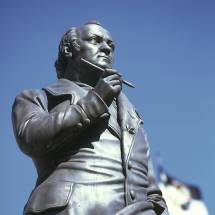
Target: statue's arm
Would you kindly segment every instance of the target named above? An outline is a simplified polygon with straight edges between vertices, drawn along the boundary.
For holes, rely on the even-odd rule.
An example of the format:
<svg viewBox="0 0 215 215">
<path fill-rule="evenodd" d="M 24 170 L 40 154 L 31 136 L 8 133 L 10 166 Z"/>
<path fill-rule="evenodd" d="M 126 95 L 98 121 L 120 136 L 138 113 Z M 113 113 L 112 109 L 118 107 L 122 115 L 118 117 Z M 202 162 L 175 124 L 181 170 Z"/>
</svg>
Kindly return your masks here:
<svg viewBox="0 0 215 215">
<path fill-rule="evenodd" d="M 147 176 L 148 181 L 147 194 L 147 202 L 153 204 L 153 211 L 154 211 L 156 215 L 166 215 L 170 214 L 168 212 L 166 203 L 163 197 L 162 198 L 162 193 L 160 189 L 157 184 L 155 175 L 151 159 L 150 147 L 147 136 L 147 135 L 144 129 L 144 141 L 146 145 L 147 150 L 146 151 L 146 156 L 148 169 Z"/>
<path fill-rule="evenodd" d="M 148 151 L 147 156 L 148 154 L 148 177 L 149 185 L 147 189 L 147 201 L 153 203 L 153 208 L 156 213 L 156 215 L 166 215 L 170 214 L 168 212 L 166 203 L 163 197 L 162 198 L 162 193 L 160 189 L 157 184 L 155 177 L 155 174 L 153 170 L 152 163 L 150 157 L 150 149 L 148 144 Z M 147 145 L 148 143 L 147 138 L 146 139 Z"/>
<path fill-rule="evenodd" d="M 49 155 L 53 155 L 61 148 L 66 144 L 71 144 L 71 140 L 73 139 L 93 123 L 103 114 L 108 112 L 108 108 L 101 98 L 94 92 L 90 91 L 86 96 L 79 100 L 77 104 L 68 106 L 64 111 L 49 113 L 47 106 L 47 98 L 44 91 L 36 90 L 38 91 L 24 91 L 16 97 L 13 107 L 12 116 L 14 131 L 18 144 L 23 152 L 32 157 L 41 157 Z"/>
</svg>

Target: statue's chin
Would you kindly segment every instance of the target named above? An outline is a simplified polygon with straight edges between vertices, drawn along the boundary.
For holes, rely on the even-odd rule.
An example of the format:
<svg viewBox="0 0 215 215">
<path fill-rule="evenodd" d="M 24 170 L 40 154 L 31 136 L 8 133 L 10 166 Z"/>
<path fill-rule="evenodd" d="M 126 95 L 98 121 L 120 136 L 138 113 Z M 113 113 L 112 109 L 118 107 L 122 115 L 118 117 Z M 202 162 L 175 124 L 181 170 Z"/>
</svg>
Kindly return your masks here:
<svg viewBox="0 0 215 215">
<path fill-rule="evenodd" d="M 106 69 L 107 68 L 111 69 L 112 68 L 112 64 L 108 62 L 98 62 L 100 63 L 96 63 L 94 64 L 102 68 Z"/>
<path fill-rule="evenodd" d="M 95 62 L 91 62 L 93 63 L 100 67 L 105 68 L 112 68 L 112 64 L 111 60 L 105 57 L 99 57 Z"/>
</svg>

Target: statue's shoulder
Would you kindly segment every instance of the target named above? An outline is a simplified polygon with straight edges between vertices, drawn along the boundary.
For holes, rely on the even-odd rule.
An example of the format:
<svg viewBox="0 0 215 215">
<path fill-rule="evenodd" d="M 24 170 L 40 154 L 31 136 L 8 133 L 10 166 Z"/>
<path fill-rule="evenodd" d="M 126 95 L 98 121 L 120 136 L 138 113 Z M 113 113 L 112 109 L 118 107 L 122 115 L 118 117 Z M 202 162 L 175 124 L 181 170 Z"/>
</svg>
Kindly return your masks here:
<svg viewBox="0 0 215 215">
<path fill-rule="evenodd" d="M 66 79 L 59 79 L 58 81 L 50 85 L 43 88 L 46 92 L 54 96 L 58 96 L 67 94 L 74 95 L 78 92 L 82 91 L 81 87 L 79 86 L 74 82 L 70 80 Z"/>
<path fill-rule="evenodd" d="M 45 96 L 45 92 L 41 89 L 26 89 L 28 90 L 24 90 L 19 93 L 15 98 L 15 100 L 24 99 L 28 99 L 26 100 L 32 99 L 36 97 L 40 97 L 43 96 L 43 97 Z"/>
<path fill-rule="evenodd" d="M 58 85 L 57 82 L 56 82 L 49 85 L 48 86 L 41 89 L 27 89 L 22 91 L 17 95 L 16 96 L 14 102 L 13 107 L 21 104 L 24 105 L 32 103 L 37 103 L 39 101 L 40 103 L 47 104 L 47 99 L 48 101 L 47 94 L 47 93 L 45 89 L 52 86 Z"/>
<path fill-rule="evenodd" d="M 30 107 L 36 107 L 36 106 L 40 107 L 45 110 L 47 110 L 47 97 L 45 92 L 41 89 L 27 89 L 29 90 L 24 90 L 18 94 L 15 98 L 12 108 L 12 113 L 15 114 L 19 113 L 21 109 L 22 110 L 32 110 L 34 109 Z"/>
<path fill-rule="evenodd" d="M 30 89 L 24 90 L 17 95 L 16 98 L 17 99 L 21 99 L 19 98 L 26 99 L 31 99 L 37 97 L 47 97 L 47 92 L 49 92 L 53 94 L 64 93 L 68 90 L 68 86 L 71 85 L 72 82 L 65 79 L 59 79 L 61 80 L 57 80 L 57 81 L 46 86 L 41 89 Z M 71 87 L 70 88 L 71 90 Z"/>
</svg>

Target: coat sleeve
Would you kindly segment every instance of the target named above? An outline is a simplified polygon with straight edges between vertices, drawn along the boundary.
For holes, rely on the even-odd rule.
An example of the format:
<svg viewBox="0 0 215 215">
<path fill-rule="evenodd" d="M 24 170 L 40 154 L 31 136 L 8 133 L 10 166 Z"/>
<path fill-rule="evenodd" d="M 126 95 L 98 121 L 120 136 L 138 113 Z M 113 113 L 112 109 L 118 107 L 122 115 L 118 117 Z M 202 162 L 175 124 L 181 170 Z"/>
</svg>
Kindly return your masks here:
<svg viewBox="0 0 215 215">
<path fill-rule="evenodd" d="M 41 157 L 53 155 L 57 152 L 57 150 L 67 144 L 71 144 L 71 140 L 92 124 L 95 123 L 98 118 L 105 113 L 109 115 L 107 105 L 103 101 L 93 90 L 89 91 L 87 95 L 79 100 L 76 104 L 71 105 L 61 112 L 48 113 L 46 92 L 40 90 L 32 90 L 30 91 L 24 91 L 16 97 L 12 110 L 12 118 L 15 136 L 19 146 L 24 153 L 32 157 Z"/>
<path fill-rule="evenodd" d="M 162 193 L 157 185 L 154 181 L 151 181 L 150 184 L 149 188 L 148 186 L 147 196 L 147 200 L 148 202 L 152 202 L 154 207 L 154 211 L 155 211 L 157 215 L 168 215 L 168 213 L 167 206 L 163 197 L 162 198 Z"/>
<path fill-rule="evenodd" d="M 152 162 L 150 158 L 150 149 L 147 138 L 147 136 L 145 133 L 145 140 L 147 144 L 148 149 L 147 153 L 148 161 L 148 177 L 149 185 L 147 189 L 147 201 L 153 203 L 154 210 L 156 213 L 156 215 L 169 215 L 166 203 L 163 197 L 162 198 L 162 193 L 160 189 L 157 184 L 154 171 L 153 168 Z"/>
</svg>

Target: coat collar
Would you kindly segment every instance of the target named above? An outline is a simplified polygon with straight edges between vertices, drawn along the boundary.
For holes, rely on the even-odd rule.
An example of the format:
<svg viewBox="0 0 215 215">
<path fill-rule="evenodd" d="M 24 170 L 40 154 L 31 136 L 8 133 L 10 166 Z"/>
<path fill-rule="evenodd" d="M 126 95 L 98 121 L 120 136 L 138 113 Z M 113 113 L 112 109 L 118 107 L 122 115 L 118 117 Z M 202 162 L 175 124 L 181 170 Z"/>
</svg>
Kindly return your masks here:
<svg viewBox="0 0 215 215">
<path fill-rule="evenodd" d="M 59 79 L 57 82 L 44 88 L 42 88 L 53 96 L 57 96 L 70 95 L 71 99 L 71 104 L 77 102 L 79 98 L 81 98 L 86 95 L 88 90 L 85 90 L 90 88 L 92 88 L 91 87 L 85 84 L 78 82 L 74 82 L 67 79 Z"/>
<path fill-rule="evenodd" d="M 56 96 L 71 94 L 73 94 L 77 91 L 76 90 L 83 92 L 85 91 L 84 88 L 87 89 L 93 89 L 90 86 L 83 83 L 71 81 L 67 79 L 62 79 L 64 78 L 61 79 L 57 79 L 59 80 L 55 83 L 48 86 L 44 88 L 43 89 L 47 91 L 53 95 Z M 128 116 L 129 113 L 130 117 L 132 115 L 131 113 L 133 109 L 133 106 L 125 95 L 125 94 L 121 92 L 118 97 L 117 100 L 118 109 L 119 113 L 119 118 L 120 124 L 125 124 L 125 122 Z"/>
<path fill-rule="evenodd" d="M 44 88 L 44 89 L 50 93 L 55 96 L 66 95 L 70 94 L 76 96 L 77 93 L 79 98 L 82 96 L 86 95 L 86 90 L 84 89 L 93 89 L 90 86 L 82 83 L 76 82 L 71 81 L 67 79 L 57 79 L 59 80 L 55 83 Z M 117 100 L 118 112 L 119 122 L 122 129 L 122 130 L 126 130 L 128 126 L 129 122 L 134 121 L 132 120 L 133 118 L 135 122 L 135 119 L 139 118 L 139 117 L 136 112 L 136 111 L 131 103 L 125 95 L 125 94 L 121 92 L 118 97 Z"/>
<path fill-rule="evenodd" d="M 122 146 L 121 144 L 123 155 L 123 161 L 124 167 L 125 167 L 131 153 L 132 147 L 134 143 L 136 133 L 138 132 L 139 125 L 141 122 L 142 121 L 138 115 L 134 107 L 123 93 L 120 93 L 119 97 L 118 98 L 118 105 L 119 109 L 118 110 L 119 118 L 119 122 L 121 127 L 122 133 Z"/>
<path fill-rule="evenodd" d="M 74 82 L 67 79 L 57 79 L 59 80 L 55 83 L 44 88 L 47 91 L 53 95 L 56 96 L 64 95 L 69 94 L 74 94 L 75 91 L 76 93 L 76 89 L 77 90 L 81 92 L 84 91 L 78 84 Z M 83 86 L 87 86 L 88 85 L 82 84 Z"/>
</svg>

